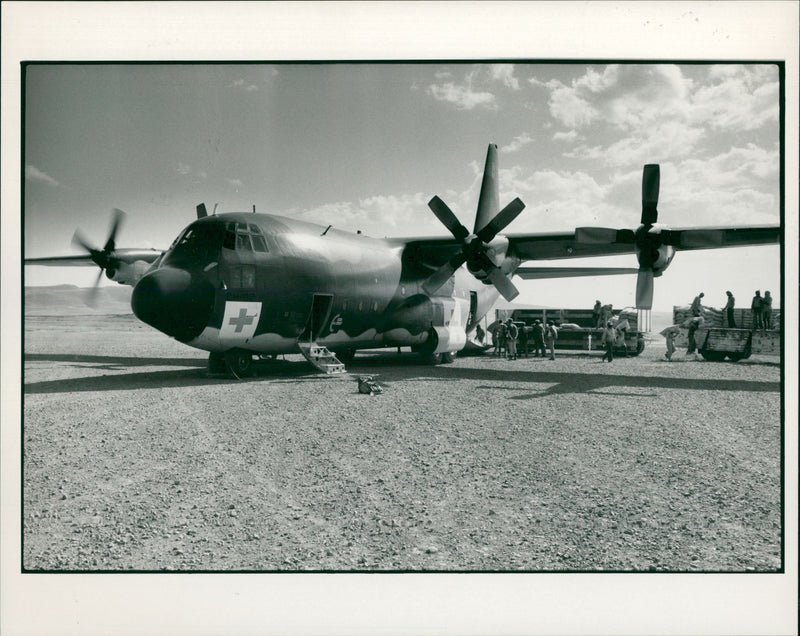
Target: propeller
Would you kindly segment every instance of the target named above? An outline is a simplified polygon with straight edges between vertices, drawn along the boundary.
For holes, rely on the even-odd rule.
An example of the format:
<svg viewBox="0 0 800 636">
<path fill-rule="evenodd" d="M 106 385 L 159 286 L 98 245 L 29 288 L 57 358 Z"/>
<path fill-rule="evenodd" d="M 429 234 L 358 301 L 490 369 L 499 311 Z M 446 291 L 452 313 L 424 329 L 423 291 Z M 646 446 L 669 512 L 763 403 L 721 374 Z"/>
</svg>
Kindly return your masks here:
<svg viewBox="0 0 800 636">
<path fill-rule="evenodd" d="M 87 296 L 86 301 L 90 306 L 94 306 L 101 277 L 105 272 L 110 279 L 119 266 L 120 261 L 114 255 L 116 243 L 116 235 L 126 214 L 121 210 L 114 209 L 108 238 L 102 249 L 95 248 L 84 238 L 80 230 L 75 231 L 72 241 L 73 245 L 86 251 L 92 260 L 100 269 L 97 279 Z"/>
<path fill-rule="evenodd" d="M 658 212 L 657 208 L 660 184 L 660 168 L 658 164 L 648 164 L 643 167 L 642 180 L 642 201 L 641 224 L 637 230 L 596 227 L 586 227 L 576 228 L 575 239 L 577 243 L 590 244 L 635 244 L 639 263 L 636 291 L 636 308 L 648 309 L 652 307 L 654 277 L 658 277 L 666 266 L 663 262 L 657 270 L 655 266 L 662 256 L 662 246 L 698 249 L 722 245 L 725 237 L 722 230 L 700 228 L 674 231 L 658 225 Z"/>
<path fill-rule="evenodd" d="M 496 214 L 492 213 L 499 208 L 497 169 L 497 145 L 490 144 L 488 150 L 473 234 L 467 230 L 443 200 L 437 196 L 432 197 L 428 204 L 433 213 L 461 245 L 461 249 L 429 277 L 423 285 L 424 292 L 432 295 L 451 278 L 457 269 L 466 262 L 471 272 L 482 272 L 506 300 L 510 301 L 518 295 L 518 291 L 511 281 L 492 260 L 489 255 L 489 243 L 523 211 L 525 204 L 517 197 Z"/>
</svg>

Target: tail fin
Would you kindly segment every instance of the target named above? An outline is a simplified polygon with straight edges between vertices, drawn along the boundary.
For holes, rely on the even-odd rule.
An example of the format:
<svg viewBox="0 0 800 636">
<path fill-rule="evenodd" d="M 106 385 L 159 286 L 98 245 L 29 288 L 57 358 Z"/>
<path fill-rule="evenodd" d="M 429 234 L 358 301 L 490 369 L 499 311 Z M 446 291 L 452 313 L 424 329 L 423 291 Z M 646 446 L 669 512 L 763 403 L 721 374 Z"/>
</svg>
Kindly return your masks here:
<svg viewBox="0 0 800 636">
<path fill-rule="evenodd" d="M 474 229 L 475 234 L 479 231 L 496 216 L 499 211 L 499 192 L 497 158 L 497 144 L 490 144 L 488 148 L 480 194 Z"/>
</svg>

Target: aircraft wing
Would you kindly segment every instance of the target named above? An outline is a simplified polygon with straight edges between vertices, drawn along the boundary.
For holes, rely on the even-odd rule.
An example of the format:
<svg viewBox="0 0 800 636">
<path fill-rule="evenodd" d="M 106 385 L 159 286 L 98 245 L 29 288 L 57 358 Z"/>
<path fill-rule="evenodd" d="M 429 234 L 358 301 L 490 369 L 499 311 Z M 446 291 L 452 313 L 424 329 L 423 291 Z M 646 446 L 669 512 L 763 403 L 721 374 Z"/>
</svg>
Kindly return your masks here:
<svg viewBox="0 0 800 636">
<path fill-rule="evenodd" d="M 520 267 L 513 273 L 517 276 L 525 280 L 591 276 L 612 275 L 623 275 L 638 274 L 638 268 L 606 267 Z"/>
<path fill-rule="evenodd" d="M 634 231 L 627 229 L 599 228 L 577 228 L 575 232 L 519 235 L 509 235 L 510 248 L 509 252 L 523 260 L 547 260 L 568 258 L 617 255 L 635 252 Z M 779 226 L 754 226 L 752 227 L 714 227 L 665 229 L 661 231 L 664 244 L 670 245 L 676 250 L 689 250 L 758 245 L 779 244 L 781 233 Z"/>
<path fill-rule="evenodd" d="M 629 229 L 595 228 L 579 228 L 572 232 L 561 232 L 526 234 L 509 234 L 509 255 L 528 261 L 609 256 L 635 253 L 634 232 Z M 781 231 L 780 226 L 752 226 L 748 227 L 703 227 L 666 229 L 662 230 L 663 242 L 670 245 L 676 250 L 690 250 L 774 244 L 780 243 Z M 460 242 L 452 237 L 401 238 L 401 243 L 405 246 L 404 257 L 418 264 L 434 269 L 443 265 L 460 250 Z M 561 276 L 555 268 L 551 268 L 552 276 L 547 276 L 548 270 L 543 269 L 537 277 L 542 278 Z M 584 274 L 573 273 L 569 275 L 596 275 L 588 273 Z"/>
<path fill-rule="evenodd" d="M 24 258 L 24 265 L 59 266 L 97 266 L 90 253 L 89 254 L 73 255 L 50 257 Z M 118 260 L 129 264 L 139 261 L 151 263 L 157 259 L 163 252 L 159 250 L 151 249 L 124 248 L 114 250 L 113 257 Z"/>
</svg>

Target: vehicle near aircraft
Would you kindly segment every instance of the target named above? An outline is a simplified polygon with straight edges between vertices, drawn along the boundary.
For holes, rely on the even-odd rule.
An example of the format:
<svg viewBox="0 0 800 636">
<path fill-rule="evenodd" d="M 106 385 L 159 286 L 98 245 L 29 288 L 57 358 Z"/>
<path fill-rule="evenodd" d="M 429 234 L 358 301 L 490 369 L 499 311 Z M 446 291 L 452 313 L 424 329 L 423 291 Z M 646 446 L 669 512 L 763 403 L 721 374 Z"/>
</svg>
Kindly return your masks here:
<svg viewBox="0 0 800 636">
<path fill-rule="evenodd" d="M 432 362 L 450 362 L 467 343 L 467 336 L 501 296 L 510 301 L 519 294 L 511 279 L 515 275 L 528 279 L 637 273 L 637 306 L 648 309 L 652 305 L 653 278 L 661 275 L 679 250 L 776 243 L 780 240 L 779 226 L 669 229 L 657 223 L 659 167 L 653 164 L 644 167 L 641 225 L 636 230 L 584 227 L 572 231 L 516 235 L 500 234 L 525 208 L 518 197 L 500 210 L 496 144 L 488 148 L 474 226 L 471 233 L 437 195 L 428 205 L 453 237 L 375 238 L 256 211 L 208 215 L 204 204 L 197 205 L 197 219 L 188 225 L 165 252 L 116 249 L 116 237 L 123 214 L 116 210 L 108 240 L 102 249 L 93 248 L 76 232 L 73 241 L 87 251 L 86 255 L 25 259 L 25 265 L 96 264 L 112 280 L 133 286 L 130 306 L 139 319 L 180 342 L 209 352 L 209 371 L 229 372 L 238 377 L 250 373 L 254 356 L 302 352 L 317 367 L 336 372 L 360 349 L 408 346 Z M 522 267 L 523 262 L 621 254 L 636 253 L 639 268 Z"/>
</svg>

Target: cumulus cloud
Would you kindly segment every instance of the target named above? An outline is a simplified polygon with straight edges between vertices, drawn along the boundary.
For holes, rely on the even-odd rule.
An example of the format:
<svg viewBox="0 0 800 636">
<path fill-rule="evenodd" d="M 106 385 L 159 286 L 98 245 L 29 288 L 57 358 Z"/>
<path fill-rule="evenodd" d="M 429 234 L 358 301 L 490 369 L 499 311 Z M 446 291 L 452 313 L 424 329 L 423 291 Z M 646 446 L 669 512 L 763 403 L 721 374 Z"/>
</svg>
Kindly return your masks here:
<svg viewBox="0 0 800 636">
<path fill-rule="evenodd" d="M 523 147 L 533 142 L 533 138 L 529 136 L 526 132 L 514 138 L 510 143 L 500 148 L 500 151 L 504 153 L 511 153 L 519 151 Z"/>
<path fill-rule="evenodd" d="M 578 134 L 576 130 L 569 130 L 571 131 L 555 132 L 552 138 L 556 141 L 560 141 L 573 142 L 578 138 Z"/>
<path fill-rule="evenodd" d="M 238 79 L 234 81 L 228 86 L 230 87 L 242 90 L 246 92 L 254 92 L 259 90 L 257 85 L 247 82 L 243 79 Z M 274 73 L 277 74 L 277 70 L 274 70 Z"/>
<path fill-rule="evenodd" d="M 520 87 L 518 79 L 514 75 L 514 64 L 494 64 L 489 66 L 489 72 L 492 79 L 500 81 L 507 87 L 518 91 Z"/>
<path fill-rule="evenodd" d="M 29 163 L 25 168 L 25 177 L 27 181 L 44 183 L 54 187 L 59 185 L 58 181 L 49 175 L 43 172 Z"/>
<path fill-rule="evenodd" d="M 515 68 L 513 64 L 472 65 L 460 83 L 452 78 L 452 73 L 448 70 L 436 72 L 435 77 L 441 83 L 428 85 L 427 93 L 438 100 L 453 104 L 461 110 L 470 110 L 480 107 L 494 110 L 498 108 L 497 99 L 494 93 L 489 90 L 498 83 L 513 90 L 519 90 L 520 86 L 519 81 L 514 74 Z"/>
<path fill-rule="evenodd" d="M 465 84 L 459 85 L 452 82 L 447 82 L 440 85 L 430 85 L 427 90 L 428 94 L 438 101 L 447 102 L 453 104 L 460 110 L 471 110 L 477 107 L 483 107 L 491 109 L 496 109 L 496 99 L 493 94 L 485 91 L 474 91 L 471 86 Z"/>
<path fill-rule="evenodd" d="M 691 119 L 697 123 L 707 125 L 716 129 L 729 129 L 754 130 L 771 121 L 776 122 L 779 115 L 779 83 L 776 68 L 771 66 L 757 67 L 749 67 L 738 65 L 711 67 L 708 76 L 708 81 L 699 87 L 692 96 L 692 104 Z"/>
</svg>

